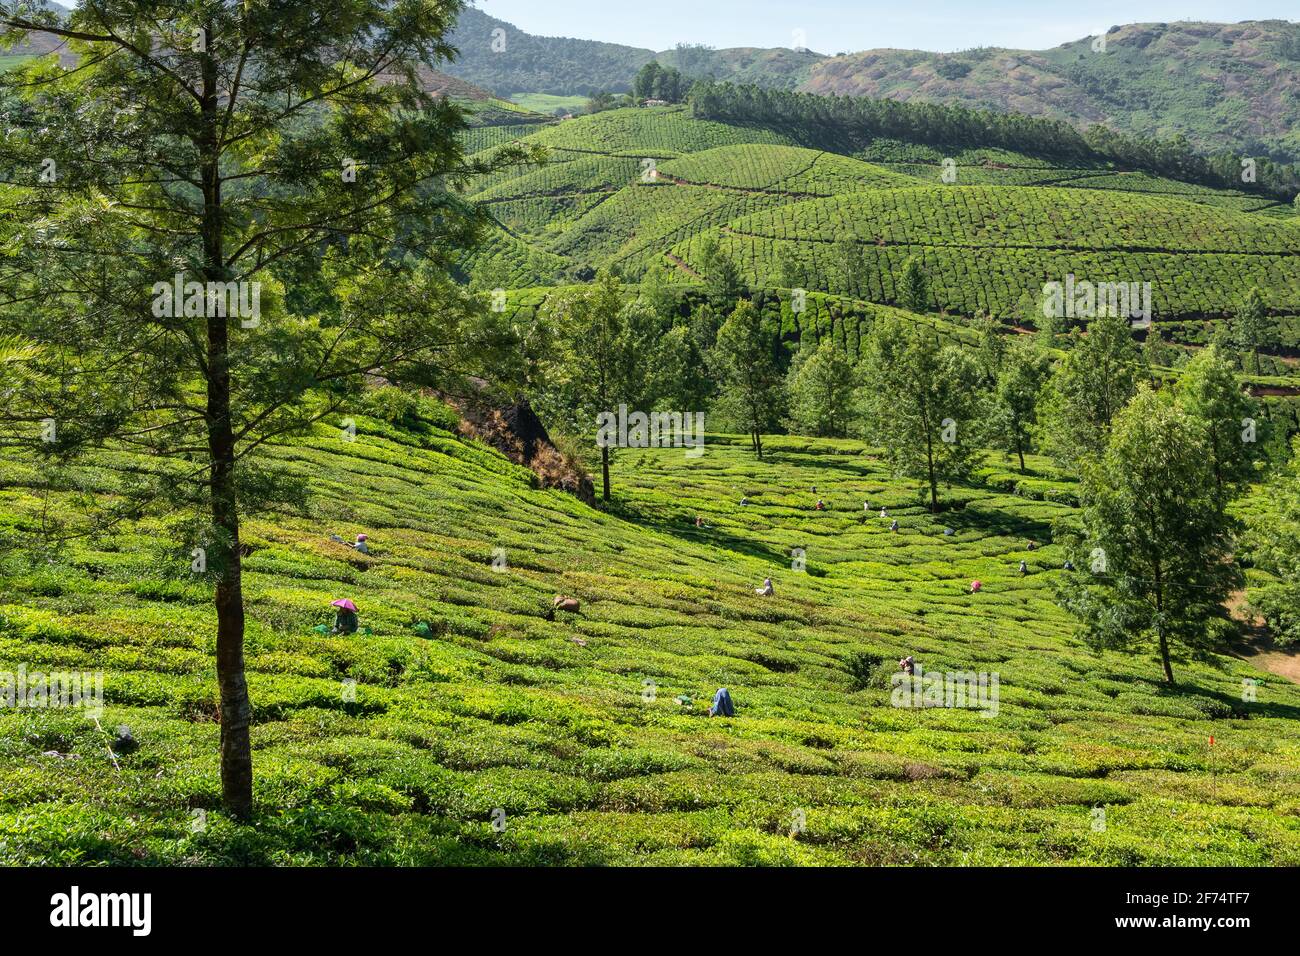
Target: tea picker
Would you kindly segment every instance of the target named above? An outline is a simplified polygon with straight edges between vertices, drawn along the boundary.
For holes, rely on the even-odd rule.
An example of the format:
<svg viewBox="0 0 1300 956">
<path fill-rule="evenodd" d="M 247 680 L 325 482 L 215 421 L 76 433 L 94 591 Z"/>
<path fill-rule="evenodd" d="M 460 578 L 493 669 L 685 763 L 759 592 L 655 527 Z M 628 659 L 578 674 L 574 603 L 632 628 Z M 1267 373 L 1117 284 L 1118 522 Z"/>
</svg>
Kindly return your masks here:
<svg viewBox="0 0 1300 956">
<path fill-rule="evenodd" d="M 337 608 L 334 625 L 330 632 L 334 634 L 349 635 L 357 633 L 359 626 L 359 619 L 356 605 L 349 599 L 340 599 L 332 602 L 331 606 Z"/>
<path fill-rule="evenodd" d="M 733 717 L 735 713 L 733 703 L 731 697 L 727 688 L 723 687 L 718 690 L 713 698 L 713 702 L 708 711 L 709 716 L 713 716 Z"/>
</svg>

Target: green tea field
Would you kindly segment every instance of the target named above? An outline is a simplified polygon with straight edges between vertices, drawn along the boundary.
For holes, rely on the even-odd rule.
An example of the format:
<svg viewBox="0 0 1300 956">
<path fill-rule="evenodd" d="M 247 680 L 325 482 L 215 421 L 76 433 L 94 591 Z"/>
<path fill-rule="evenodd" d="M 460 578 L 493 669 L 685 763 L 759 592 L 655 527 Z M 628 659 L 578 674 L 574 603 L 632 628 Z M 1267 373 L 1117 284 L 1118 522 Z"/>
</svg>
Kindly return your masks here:
<svg viewBox="0 0 1300 956">
<path fill-rule="evenodd" d="M 936 518 L 918 506 L 915 485 L 893 479 L 871 449 L 856 442 L 773 437 L 764 463 L 724 436 L 711 436 L 700 458 L 678 449 L 624 450 L 615 459 L 616 504 L 603 514 L 560 492 L 535 490 L 528 472 L 446 431 L 446 416 L 427 404 L 429 422 L 414 431 L 363 416 L 353 442 L 329 426 L 268 453 L 311 485 L 308 500 L 246 529 L 249 663 L 258 818 L 249 826 L 230 821 L 219 808 L 210 587 L 190 572 L 187 547 L 151 523 L 121 528 L 100 545 L 78 544 L 6 577 L 0 592 L 0 666 L 105 672 L 106 711 L 98 723 L 64 710 L 0 713 L 0 861 L 7 863 L 541 864 L 922 864 L 1297 865 L 1300 853 L 1300 687 L 1224 656 L 1178 662 L 1180 685 L 1165 689 L 1153 658 L 1085 649 L 1050 594 L 1067 554 L 1049 541 L 1073 494 L 1041 458 L 1020 482 L 992 458 L 977 482 L 951 491 L 958 508 Z M 929 672 L 994 672 L 1001 683 L 996 710 L 891 707 L 890 674 L 910 654 Z M 48 490 L 39 470 L 7 462 L 0 471 L 0 527 L 5 535 L 39 535 L 43 513 L 73 492 Z M 81 490 L 112 494 L 142 461 L 108 454 L 72 475 Z M 317 634 L 339 596 L 357 602 L 364 632 L 347 638 Z M 717 687 L 730 688 L 737 717 L 711 720 L 704 710 Z M 109 758 L 110 734 L 126 725 L 139 749 Z M 369 532 L 368 557 L 329 540 Z M 560 592 L 582 602 L 577 615 L 547 613 Z M 1260 679 L 1256 702 L 1243 703 L 1243 678 Z M 768 576 L 776 594 L 754 594 Z"/>
</svg>

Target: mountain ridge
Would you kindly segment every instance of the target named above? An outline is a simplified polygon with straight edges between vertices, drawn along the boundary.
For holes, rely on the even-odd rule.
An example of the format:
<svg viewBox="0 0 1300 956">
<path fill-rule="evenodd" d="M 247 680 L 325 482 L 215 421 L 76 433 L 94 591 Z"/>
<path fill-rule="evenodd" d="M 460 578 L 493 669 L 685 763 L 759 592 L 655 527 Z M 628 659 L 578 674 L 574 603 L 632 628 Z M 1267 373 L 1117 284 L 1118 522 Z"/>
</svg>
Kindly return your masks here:
<svg viewBox="0 0 1300 956">
<path fill-rule="evenodd" d="M 445 71 L 505 97 L 524 92 L 576 95 L 627 91 L 637 70 L 654 59 L 690 76 L 814 93 L 950 103 L 1059 119 L 1081 126 L 1102 124 L 1124 133 L 1168 139 L 1181 135 L 1206 153 L 1227 149 L 1284 162 L 1300 160 L 1300 23 L 1281 20 L 1249 20 L 1231 24 L 1191 21 L 1116 25 L 1101 37 L 1083 37 L 1043 51 L 992 47 L 949 53 L 877 48 L 833 57 L 809 51 L 739 47 L 719 50 L 687 44 L 662 52 L 590 40 L 536 37 L 473 8 L 466 9 L 452 39 L 462 53 Z M 494 52 L 493 37 L 504 38 L 504 49 Z"/>
</svg>

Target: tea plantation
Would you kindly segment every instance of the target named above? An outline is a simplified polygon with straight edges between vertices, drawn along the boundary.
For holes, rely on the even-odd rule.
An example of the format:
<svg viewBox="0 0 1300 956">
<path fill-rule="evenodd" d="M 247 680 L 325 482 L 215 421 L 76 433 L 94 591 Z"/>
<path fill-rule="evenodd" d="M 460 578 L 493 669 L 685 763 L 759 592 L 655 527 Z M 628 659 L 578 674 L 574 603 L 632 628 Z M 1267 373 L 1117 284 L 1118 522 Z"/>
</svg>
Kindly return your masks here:
<svg viewBox="0 0 1300 956">
<path fill-rule="evenodd" d="M 1156 322 L 1171 323 L 1224 316 L 1253 286 L 1262 289 L 1270 309 L 1285 320 L 1300 313 L 1300 223 L 1292 206 L 1243 190 L 1219 190 L 1109 166 L 1073 168 L 1005 150 L 937 147 L 882 139 L 863 149 L 837 143 L 829 131 L 816 142 L 808 135 L 696 119 L 686 107 L 614 110 L 544 126 L 518 125 L 490 135 L 476 130 L 470 144 L 488 157 L 500 142 L 515 140 L 547 148 L 550 161 L 484 176 L 467 188 L 466 198 L 485 204 L 509 240 L 464 263 L 465 274 L 483 288 L 557 285 L 604 265 L 614 265 L 631 281 L 664 266 L 686 284 L 708 276 L 699 254 L 705 240 L 719 243 L 751 286 L 807 288 L 896 305 L 901 302 L 897 281 L 907 259 L 918 256 L 931 278 L 931 309 L 955 315 L 1025 319 L 1035 314 L 1042 285 L 1072 275 L 1094 282 L 1150 282 Z M 845 243 L 857 248 L 852 280 L 841 263 Z"/>
<path fill-rule="evenodd" d="M 919 507 L 915 486 L 892 478 L 874 450 L 850 441 L 768 438 L 769 458 L 759 463 L 740 441 L 712 435 L 701 458 L 670 449 L 620 451 L 614 462 L 615 505 L 606 513 L 534 484 L 532 475 L 484 447 L 455 437 L 446 411 L 426 402 L 419 426 L 357 415 L 355 441 L 324 423 L 309 437 L 268 447 L 267 454 L 311 488 L 301 504 L 249 522 L 245 565 L 257 820 L 239 827 L 220 811 L 210 584 L 190 571 L 189 543 L 150 519 L 27 561 L 10 552 L 0 579 L 0 670 L 103 670 L 107 705 L 98 724 L 68 710 L 5 710 L 0 717 L 0 862 L 152 864 L 933 864 L 1300 865 L 1300 687 L 1227 657 L 1177 661 L 1178 687 L 1167 689 L 1152 658 L 1086 649 L 1051 594 L 1066 556 L 1051 536 L 1072 511 L 1073 487 L 1037 458 L 1022 479 L 991 458 L 972 483 L 949 491 L 956 508 L 936 518 Z M 0 541 L 39 542 L 48 513 L 72 514 L 76 495 L 119 491 L 148 462 L 108 452 L 56 480 L 25 463 L 0 463 Z M 996 672 L 1001 693 L 995 710 L 892 707 L 888 676 L 908 654 L 927 671 Z M 343 596 L 358 604 L 363 633 L 339 638 L 316 632 Z M 730 688 L 737 716 L 710 719 L 704 709 L 717 687 Z M 107 742 L 126 726 L 139 746 L 110 759 Z M 368 532 L 370 556 L 329 540 Z M 579 598 L 578 614 L 551 613 L 553 596 Z M 1255 701 L 1243 700 L 1243 678 L 1260 679 Z M 776 594 L 754 594 L 768 576 Z"/>
</svg>

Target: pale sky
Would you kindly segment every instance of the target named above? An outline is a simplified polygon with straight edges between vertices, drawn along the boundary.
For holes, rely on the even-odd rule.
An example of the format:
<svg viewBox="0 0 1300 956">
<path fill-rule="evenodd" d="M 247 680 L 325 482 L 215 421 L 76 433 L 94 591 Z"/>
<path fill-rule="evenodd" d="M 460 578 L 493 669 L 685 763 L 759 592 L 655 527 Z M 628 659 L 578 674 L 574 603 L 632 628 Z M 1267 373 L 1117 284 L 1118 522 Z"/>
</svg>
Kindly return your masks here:
<svg viewBox="0 0 1300 956">
<path fill-rule="evenodd" d="M 1097 34 L 1119 23 L 1195 20 L 1232 23 L 1254 19 L 1300 20 L 1298 0 L 966 0 L 476 0 L 478 8 L 531 34 L 600 40 L 663 51 L 683 41 L 718 46 L 791 47 L 800 44 L 826 54 L 889 47 L 948 52 L 986 45 L 1039 50 Z"/>
</svg>

